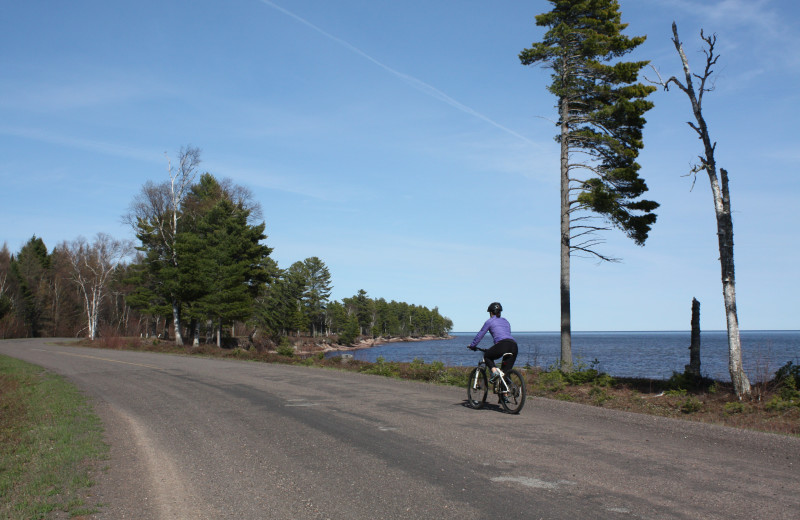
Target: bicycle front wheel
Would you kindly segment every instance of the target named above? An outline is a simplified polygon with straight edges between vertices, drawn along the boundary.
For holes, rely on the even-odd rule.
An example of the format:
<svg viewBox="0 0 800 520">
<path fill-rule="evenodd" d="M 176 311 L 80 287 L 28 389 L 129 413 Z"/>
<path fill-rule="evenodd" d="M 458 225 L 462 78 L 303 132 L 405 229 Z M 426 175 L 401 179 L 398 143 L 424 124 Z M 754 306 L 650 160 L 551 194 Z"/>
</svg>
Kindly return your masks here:
<svg viewBox="0 0 800 520">
<path fill-rule="evenodd" d="M 468 405 L 474 409 L 479 409 L 483 407 L 486 401 L 488 390 L 488 383 L 485 371 L 478 368 L 476 368 L 470 373 L 468 385 Z"/>
<path fill-rule="evenodd" d="M 506 376 L 506 381 L 510 391 L 502 393 L 500 401 L 503 407 L 508 413 L 516 414 L 520 412 L 525 402 L 526 396 L 526 385 L 521 373 L 517 369 L 512 369 Z"/>
</svg>

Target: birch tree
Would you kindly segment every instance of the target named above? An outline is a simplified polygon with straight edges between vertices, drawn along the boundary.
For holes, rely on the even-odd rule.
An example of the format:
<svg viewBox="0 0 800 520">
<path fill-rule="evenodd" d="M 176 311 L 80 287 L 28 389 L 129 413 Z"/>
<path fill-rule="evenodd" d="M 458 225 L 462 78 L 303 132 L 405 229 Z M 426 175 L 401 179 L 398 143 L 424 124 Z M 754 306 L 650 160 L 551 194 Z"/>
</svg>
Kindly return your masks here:
<svg viewBox="0 0 800 520">
<path fill-rule="evenodd" d="M 104 233 L 98 233 L 94 241 L 90 245 L 83 236 L 75 240 L 67 246 L 66 251 L 72 270 L 72 279 L 76 285 L 81 295 L 87 324 L 87 337 L 93 341 L 97 336 L 98 324 L 101 306 L 107 290 L 111 275 L 131 250 L 130 244 L 125 241 L 119 241 Z"/>
<path fill-rule="evenodd" d="M 709 83 L 719 56 L 715 53 L 716 35 L 705 36 L 701 29 L 700 37 L 706 44 L 704 51 L 706 59 L 704 70 L 699 74 L 693 74 L 678 34 L 677 26 L 673 21 L 672 28 L 673 36 L 672 41 L 681 60 L 684 76 L 684 82 L 673 76 L 663 82 L 661 75 L 655 83 L 661 85 L 667 91 L 672 83 L 686 94 L 691 104 L 695 122 L 687 122 L 703 143 L 704 152 L 699 157 L 699 162 L 690 170 L 693 177 L 703 170 L 707 173 L 710 183 L 717 224 L 718 243 L 724 304 L 726 316 L 729 353 L 729 371 L 736 394 L 740 399 L 751 396 L 751 388 L 749 380 L 743 368 L 741 343 L 736 302 L 732 216 L 728 177 L 728 172 L 723 168 L 717 168 L 715 153 L 717 143 L 712 141 L 708 127 L 702 112 L 704 94 L 714 89 Z"/>
<path fill-rule="evenodd" d="M 177 278 L 180 261 L 176 246 L 181 216 L 181 205 L 187 196 L 197 174 L 197 169 L 201 161 L 199 148 L 188 146 L 180 148 L 178 163 L 175 167 L 167 156 L 169 180 L 159 184 L 148 181 L 134 200 L 124 220 L 133 227 L 137 237 L 141 242 L 139 249 L 146 253 L 146 260 L 152 269 L 159 272 L 159 292 L 171 304 L 175 339 L 175 344 L 183 345 L 181 326 L 181 285 Z"/>
</svg>

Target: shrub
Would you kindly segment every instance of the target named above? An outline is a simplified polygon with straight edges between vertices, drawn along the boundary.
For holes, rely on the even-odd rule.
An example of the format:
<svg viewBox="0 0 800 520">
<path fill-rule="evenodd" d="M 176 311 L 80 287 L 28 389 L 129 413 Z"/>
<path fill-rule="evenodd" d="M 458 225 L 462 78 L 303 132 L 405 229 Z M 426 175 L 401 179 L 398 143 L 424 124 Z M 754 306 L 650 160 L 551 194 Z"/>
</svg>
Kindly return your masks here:
<svg viewBox="0 0 800 520">
<path fill-rule="evenodd" d="M 554 371 L 546 372 L 540 376 L 540 380 L 543 386 L 550 392 L 560 392 L 567 385 L 563 373 L 559 370 Z"/>
<path fill-rule="evenodd" d="M 795 365 L 791 360 L 775 372 L 775 382 L 786 384 L 792 384 L 794 389 L 800 388 L 800 365 Z"/>
<path fill-rule="evenodd" d="M 780 391 L 780 395 L 782 399 L 787 400 L 800 400 L 800 392 L 794 386 L 790 379 L 784 382 L 781 386 Z"/>
<path fill-rule="evenodd" d="M 605 373 L 600 373 L 593 383 L 596 385 L 604 387 L 610 387 L 616 385 L 616 380 L 611 376 Z"/>
<path fill-rule="evenodd" d="M 795 406 L 800 407 L 800 401 L 786 400 L 779 395 L 775 395 L 772 399 L 765 404 L 764 408 L 768 411 L 778 412 L 787 410 Z"/>
<path fill-rule="evenodd" d="M 577 363 L 573 368 L 573 370 L 568 372 L 557 367 L 556 371 L 560 372 L 563 382 L 570 385 L 576 385 L 591 384 L 608 387 L 615 385 L 615 380 L 607 374 L 601 372 L 595 368 L 599 365 L 599 361 L 595 359 L 588 365 L 582 362 Z"/>
<path fill-rule="evenodd" d="M 590 398 L 591 396 L 595 405 L 602 406 L 606 402 L 611 400 L 614 396 L 609 395 L 608 391 L 604 388 L 600 386 L 593 386 L 589 392 Z"/>
<path fill-rule="evenodd" d="M 688 396 L 685 401 L 681 404 L 680 409 L 683 413 L 688 414 L 693 413 L 699 411 L 702 407 L 702 402 L 694 396 Z"/>
<path fill-rule="evenodd" d="M 99 335 L 96 341 L 100 342 L 104 348 L 118 350 L 123 348 L 125 341 L 120 335 L 116 327 L 109 325 L 105 325 L 100 328 Z"/>
<path fill-rule="evenodd" d="M 444 363 L 440 361 L 435 361 L 428 365 L 425 364 L 424 360 L 415 357 L 408 366 L 408 375 L 410 379 L 434 382 L 439 381 L 445 370 Z"/>
<path fill-rule="evenodd" d="M 236 347 L 230 351 L 230 355 L 235 358 L 248 359 L 252 356 L 251 355 L 249 351 L 239 347 Z"/>
<path fill-rule="evenodd" d="M 784 401 L 792 402 L 796 401 L 800 404 L 800 391 L 797 390 L 800 385 L 800 365 L 794 365 L 791 361 L 775 372 L 775 381 L 778 385 L 779 389 L 780 399 Z"/>
<path fill-rule="evenodd" d="M 379 356 L 374 364 L 368 365 L 361 370 L 364 373 L 384 376 L 389 377 L 395 377 L 399 376 L 399 367 L 397 363 L 387 362 L 383 356 Z"/>
<path fill-rule="evenodd" d="M 744 413 L 750 411 L 750 407 L 741 402 L 729 402 L 724 405 L 724 411 L 725 415 L 732 415 Z"/>
<path fill-rule="evenodd" d="M 443 384 L 451 385 L 456 386 L 466 386 L 468 382 L 469 373 L 467 371 L 456 369 L 448 369 L 442 374 L 441 374 L 439 382 Z"/>
<path fill-rule="evenodd" d="M 601 387 L 610 387 L 617 383 L 614 378 L 604 373 L 599 372 L 595 367 L 600 363 L 596 358 L 590 365 L 580 362 L 574 365 L 572 371 L 565 371 L 560 364 L 551 365 L 546 372 L 542 372 L 539 376 L 539 382 L 547 391 L 554 392 L 560 392 L 568 385 L 576 386 L 590 384 Z"/>
<path fill-rule="evenodd" d="M 590 383 L 594 381 L 598 377 L 599 373 L 596 369 L 592 368 L 581 370 L 580 369 L 564 373 L 564 378 L 570 385 L 578 385 Z"/>
<path fill-rule="evenodd" d="M 293 357 L 295 353 L 294 347 L 290 343 L 288 338 L 284 336 L 280 340 L 278 347 L 277 346 L 276 352 L 280 355 L 288 357 Z"/>
<path fill-rule="evenodd" d="M 674 373 L 667 382 L 667 386 L 670 390 L 683 391 L 694 387 L 695 383 L 695 376 L 685 373 L 672 372 Z"/>
</svg>

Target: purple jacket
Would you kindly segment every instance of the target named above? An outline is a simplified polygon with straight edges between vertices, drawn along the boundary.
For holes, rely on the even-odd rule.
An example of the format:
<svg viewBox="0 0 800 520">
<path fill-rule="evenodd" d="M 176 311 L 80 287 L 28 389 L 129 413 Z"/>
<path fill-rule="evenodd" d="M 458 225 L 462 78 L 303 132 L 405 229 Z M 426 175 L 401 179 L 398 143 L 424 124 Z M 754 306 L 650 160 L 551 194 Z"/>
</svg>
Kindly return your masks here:
<svg viewBox="0 0 800 520">
<path fill-rule="evenodd" d="M 495 344 L 506 339 L 514 340 L 511 334 L 510 323 L 505 318 L 493 316 L 492 315 L 484 324 L 482 328 L 475 337 L 469 347 L 476 346 L 482 339 L 487 331 L 490 332 Z"/>
</svg>

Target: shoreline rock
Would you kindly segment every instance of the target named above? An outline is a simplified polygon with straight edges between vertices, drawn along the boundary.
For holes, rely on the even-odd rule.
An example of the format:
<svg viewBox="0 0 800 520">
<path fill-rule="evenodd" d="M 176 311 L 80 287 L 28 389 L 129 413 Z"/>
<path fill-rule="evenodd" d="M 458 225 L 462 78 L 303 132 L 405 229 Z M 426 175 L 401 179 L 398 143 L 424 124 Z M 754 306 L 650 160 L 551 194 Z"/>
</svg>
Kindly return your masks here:
<svg viewBox="0 0 800 520">
<path fill-rule="evenodd" d="M 347 352 L 371 348 L 389 343 L 397 343 L 414 342 L 444 340 L 453 339 L 454 336 L 443 337 L 430 335 L 432 336 L 408 337 L 382 337 L 366 339 L 361 340 L 352 345 L 348 346 L 325 343 L 316 345 L 323 352 L 333 352 L 338 351 Z"/>
</svg>

